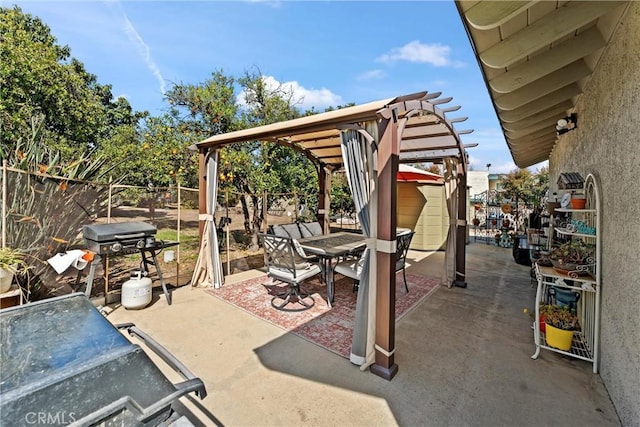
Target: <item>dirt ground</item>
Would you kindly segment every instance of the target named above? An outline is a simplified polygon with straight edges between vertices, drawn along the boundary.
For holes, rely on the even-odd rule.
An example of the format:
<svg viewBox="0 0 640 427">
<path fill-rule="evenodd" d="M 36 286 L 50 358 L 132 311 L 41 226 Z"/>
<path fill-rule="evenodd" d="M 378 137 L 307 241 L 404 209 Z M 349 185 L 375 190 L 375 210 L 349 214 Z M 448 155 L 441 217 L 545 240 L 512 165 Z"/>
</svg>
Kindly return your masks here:
<svg viewBox="0 0 640 427">
<path fill-rule="evenodd" d="M 153 224 L 158 229 L 157 240 L 180 241 L 180 245 L 167 248 L 157 253 L 158 266 L 168 287 L 178 287 L 188 285 L 191 280 L 198 256 L 199 215 L 196 209 L 178 209 L 174 207 L 157 208 L 153 209 L 136 207 L 120 206 L 111 210 L 111 223 L 143 221 Z M 218 233 L 221 257 L 224 275 L 232 274 L 263 267 L 264 263 L 262 249 L 251 247 L 251 236 L 244 231 L 244 217 L 237 209 L 228 210 L 228 216 L 231 220 L 228 232 L 228 242 L 226 230 Z M 141 266 L 141 254 L 120 256 L 111 256 L 97 268 L 92 288 L 92 297 L 104 296 L 105 292 L 109 294 L 118 294 L 123 283 L 130 278 L 131 273 Z M 75 275 L 66 277 L 60 280 L 60 287 L 56 290 L 56 294 L 63 294 L 72 291 L 85 291 L 87 272 L 81 272 L 81 281 L 77 282 Z M 293 217 L 285 215 L 268 215 L 267 220 L 268 224 L 291 223 Z M 152 265 L 150 273 L 154 287 L 160 287 L 160 281 Z M 169 251 L 174 251 L 174 260 L 165 262 L 165 254 Z M 221 217 L 227 215 L 226 211 L 218 211 L 215 219 L 219 223 Z M 107 217 L 97 219 L 96 223 L 107 223 Z"/>
<path fill-rule="evenodd" d="M 155 239 L 167 242 L 180 242 L 179 245 L 168 247 L 157 253 L 158 266 L 168 288 L 185 286 L 190 284 L 199 254 L 199 215 L 197 209 L 178 209 L 174 206 L 152 209 L 139 207 L 121 206 L 111 210 L 110 220 L 115 223 L 140 221 L 152 224 L 159 230 Z M 252 236 L 244 231 L 244 218 L 240 209 L 228 209 L 228 216 L 231 220 L 228 230 L 224 229 L 218 233 L 220 252 L 224 276 L 263 267 L 264 263 L 262 248 L 252 246 Z M 142 267 L 142 256 L 137 253 L 132 255 L 110 256 L 97 267 L 91 293 L 92 297 L 104 297 L 105 293 L 109 296 L 109 301 L 119 298 L 122 284 L 130 278 L 132 273 Z M 77 274 L 76 270 L 58 278 L 56 288 L 51 291 L 56 295 L 65 294 L 76 291 L 85 292 L 89 267 Z M 294 223 L 294 216 L 285 214 L 268 215 L 266 224 Z M 155 268 L 151 265 L 150 272 L 154 288 L 160 288 L 161 284 Z M 215 217 L 218 225 L 222 216 L 227 217 L 227 210 L 216 212 Z M 354 228 L 353 224 L 332 224 L 332 228 Z M 173 260 L 165 262 L 165 253 L 173 251 Z M 96 223 L 108 223 L 107 216 L 97 219 Z"/>
</svg>

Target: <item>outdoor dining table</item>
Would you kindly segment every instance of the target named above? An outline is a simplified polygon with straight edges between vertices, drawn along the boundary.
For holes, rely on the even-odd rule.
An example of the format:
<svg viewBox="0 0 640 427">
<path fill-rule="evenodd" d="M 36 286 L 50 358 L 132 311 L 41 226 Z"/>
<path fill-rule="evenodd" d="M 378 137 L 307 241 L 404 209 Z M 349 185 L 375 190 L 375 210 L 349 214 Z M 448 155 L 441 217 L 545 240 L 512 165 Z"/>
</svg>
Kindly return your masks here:
<svg viewBox="0 0 640 427">
<path fill-rule="evenodd" d="M 308 255 L 314 255 L 319 257 L 322 269 L 323 279 L 327 286 L 327 302 L 331 308 L 334 296 L 334 284 L 332 270 L 332 260 L 344 256 L 362 251 L 366 245 L 366 238 L 364 235 L 350 232 L 339 232 L 299 239 L 300 245 Z"/>
</svg>

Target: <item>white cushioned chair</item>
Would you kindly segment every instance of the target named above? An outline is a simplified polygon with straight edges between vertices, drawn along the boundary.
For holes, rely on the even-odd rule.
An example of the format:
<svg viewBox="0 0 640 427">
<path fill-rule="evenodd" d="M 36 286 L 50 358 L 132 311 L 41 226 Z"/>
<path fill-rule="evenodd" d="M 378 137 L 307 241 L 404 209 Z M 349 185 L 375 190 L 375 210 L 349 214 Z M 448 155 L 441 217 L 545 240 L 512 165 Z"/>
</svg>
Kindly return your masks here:
<svg viewBox="0 0 640 427">
<path fill-rule="evenodd" d="M 404 283 L 406 292 L 409 292 L 405 274 L 406 258 L 409 248 L 411 240 L 415 232 L 408 230 L 397 235 L 396 256 L 396 261 L 395 272 L 402 270 Z M 356 259 L 349 259 L 339 263 L 334 267 L 333 271 L 353 279 L 354 281 L 354 291 L 357 289 L 362 269 L 363 259 L 360 257 Z"/>
<path fill-rule="evenodd" d="M 312 262 L 310 257 L 306 257 L 301 248 L 297 249 L 293 238 L 268 234 L 258 234 L 262 240 L 264 249 L 264 258 L 268 276 L 275 280 L 281 281 L 288 284 L 287 290 L 276 295 L 272 298 L 271 303 L 274 308 L 284 311 L 300 311 L 310 309 L 315 303 L 313 298 L 299 286 L 304 281 L 320 273 L 320 267 Z M 296 303 L 297 307 L 287 305 Z"/>
</svg>

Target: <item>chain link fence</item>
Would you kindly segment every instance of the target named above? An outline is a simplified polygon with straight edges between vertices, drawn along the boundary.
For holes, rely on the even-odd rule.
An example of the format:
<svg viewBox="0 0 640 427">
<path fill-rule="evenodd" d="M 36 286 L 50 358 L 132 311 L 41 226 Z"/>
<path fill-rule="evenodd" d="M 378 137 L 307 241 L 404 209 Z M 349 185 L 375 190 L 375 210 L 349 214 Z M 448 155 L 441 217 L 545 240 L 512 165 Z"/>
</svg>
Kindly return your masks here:
<svg viewBox="0 0 640 427">
<path fill-rule="evenodd" d="M 153 225 L 158 229 L 156 239 L 179 243 L 163 250 L 168 255 L 158 254 L 159 266 L 169 288 L 190 284 L 199 251 L 199 190 L 180 186 L 162 187 L 142 187 L 80 181 L 2 167 L 2 245 L 19 249 L 25 252 L 30 267 L 28 275 L 20 278 L 26 300 L 31 301 L 85 290 L 88 267 L 81 271 L 71 268 L 59 275 L 46 261 L 57 254 L 85 247 L 82 232 L 82 225 L 142 221 Z M 219 190 L 215 214 L 224 276 L 264 266 L 263 253 L 257 238 L 257 232 L 266 232 L 270 225 L 317 220 L 317 194 L 277 193 L 248 194 L 227 190 Z M 117 256 L 109 256 L 97 267 L 92 289 L 92 297 L 104 297 L 107 302 L 113 302 L 119 295 L 120 288 L 132 272 L 140 268 L 141 258 L 139 254 Z M 332 229 L 358 228 L 354 217 L 333 216 Z M 151 267 L 151 275 L 155 287 L 160 285 L 155 271 Z"/>
</svg>

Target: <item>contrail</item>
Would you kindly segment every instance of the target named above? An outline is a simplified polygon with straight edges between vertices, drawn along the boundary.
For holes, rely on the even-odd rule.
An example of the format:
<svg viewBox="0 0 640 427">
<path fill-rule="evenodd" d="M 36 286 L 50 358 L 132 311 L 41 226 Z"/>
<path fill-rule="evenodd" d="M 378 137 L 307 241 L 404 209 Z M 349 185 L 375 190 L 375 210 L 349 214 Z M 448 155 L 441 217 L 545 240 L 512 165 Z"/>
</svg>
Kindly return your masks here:
<svg viewBox="0 0 640 427">
<path fill-rule="evenodd" d="M 160 84 L 160 90 L 163 95 L 165 94 L 165 81 L 160 70 L 152 58 L 150 49 L 139 34 L 122 9 L 120 7 L 124 21 L 124 28 L 125 32 L 131 41 L 135 43 L 148 68 L 156 78 Z"/>
</svg>

